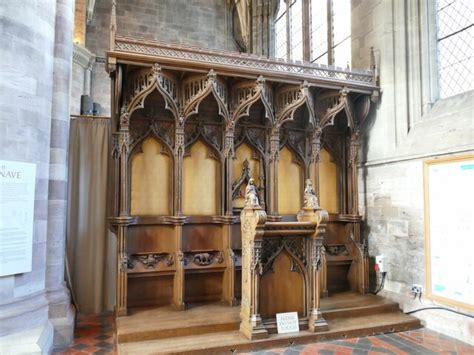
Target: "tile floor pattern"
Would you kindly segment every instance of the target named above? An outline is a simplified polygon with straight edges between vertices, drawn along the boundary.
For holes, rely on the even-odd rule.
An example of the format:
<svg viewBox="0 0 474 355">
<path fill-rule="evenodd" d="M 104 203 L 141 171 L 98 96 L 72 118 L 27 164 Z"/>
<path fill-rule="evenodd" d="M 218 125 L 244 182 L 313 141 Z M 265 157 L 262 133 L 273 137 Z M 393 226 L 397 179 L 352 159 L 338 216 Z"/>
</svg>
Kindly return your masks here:
<svg viewBox="0 0 474 355">
<path fill-rule="evenodd" d="M 322 354 L 327 355 L 331 354 L 338 355 L 352 354 L 356 355 L 369 354 L 451 354 L 474 355 L 474 347 L 462 342 L 427 329 L 423 328 L 417 330 L 359 338 L 345 339 L 284 348 L 274 349 L 251 353 L 268 355 L 279 354 L 287 354 L 291 355 L 302 354 Z M 78 315 L 75 333 L 75 339 L 69 348 L 58 350 L 52 354 L 116 354 L 114 330 L 114 318 L 112 314 L 102 315 Z"/>
</svg>

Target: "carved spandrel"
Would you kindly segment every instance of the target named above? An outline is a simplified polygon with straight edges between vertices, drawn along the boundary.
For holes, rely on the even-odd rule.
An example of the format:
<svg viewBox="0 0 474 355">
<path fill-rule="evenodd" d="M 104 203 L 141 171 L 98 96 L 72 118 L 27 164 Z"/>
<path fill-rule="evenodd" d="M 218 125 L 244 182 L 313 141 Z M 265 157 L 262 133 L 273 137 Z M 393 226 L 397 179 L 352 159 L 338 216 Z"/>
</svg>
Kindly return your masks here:
<svg viewBox="0 0 474 355">
<path fill-rule="evenodd" d="M 300 131 L 286 129 L 282 129 L 280 137 L 280 150 L 287 143 L 296 153 L 303 162 L 305 161 L 306 153 L 306 135 L 304 131 L 298 130 Z"/>
<path fill-rule="evenodd" d="M 307 263 L 306 254 L 306 245 L 304 237 L 269 237 L 263 239 L 262 244 L 262 254 L 261 261 L 264 272 L 265 272 L 271 269 L 273 261 L 277 258 L 277 256 L 281 253 L 286 249 L 304 265 L 308 264 Z"/>
<path fill-rule="evenodd" d="M 214 148 L 219 152 L 223 151 L 222 132 L 222 125 L 211 124 L 207 124 L 197 121 L 190 121 L 185 124 L 184 129 L 184 140 L 186 148 L 190 146 L 197 140 L 201 138 Z"/>
</svg>

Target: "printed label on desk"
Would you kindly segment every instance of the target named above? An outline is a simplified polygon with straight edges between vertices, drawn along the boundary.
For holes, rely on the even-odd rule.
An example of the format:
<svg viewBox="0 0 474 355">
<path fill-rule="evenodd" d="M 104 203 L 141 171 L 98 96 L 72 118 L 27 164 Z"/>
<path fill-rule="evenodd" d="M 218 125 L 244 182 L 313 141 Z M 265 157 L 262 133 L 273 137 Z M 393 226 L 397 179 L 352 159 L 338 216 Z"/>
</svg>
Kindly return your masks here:
<svg viewBox="0 0 474 355">
<path fill-rule="evenodd" d="M 299 332 L 298 312 L 288 312 L 286 313 L 277 313 L 276 316 L 277 324 L 277 328 L 278 334 L 282 334 L 289 333 Z"/>
</svg>

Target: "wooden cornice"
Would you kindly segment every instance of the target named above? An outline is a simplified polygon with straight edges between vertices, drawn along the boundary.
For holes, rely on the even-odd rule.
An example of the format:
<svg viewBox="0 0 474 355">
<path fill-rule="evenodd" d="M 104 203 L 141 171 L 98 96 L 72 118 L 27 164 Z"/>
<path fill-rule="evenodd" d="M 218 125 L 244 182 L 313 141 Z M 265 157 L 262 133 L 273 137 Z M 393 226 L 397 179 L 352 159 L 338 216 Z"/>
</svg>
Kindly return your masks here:
<svg viewBox="0 0 474 355">
<path fill-rule="evenodd" d="M 379 92 L 379 88 L 376 82 L 376 77 L 373 70 L 342 69 L 329 66 L 278 59 L 261 57 L 255 55 L 212 50 L 197 47 L 174 44 L 142 39 L 132 38 L 115 35 L 111 49 L 107 54 L 108 64 L 122 63 L 145 66 L 150 66 L 158 62 L 162 68 L 182 71 L 207 72 L 212 69 L 219 75 L 256 79 L 260 75 L 264 75 L 266 80 L 283 83 L 300 84 L 306 80 L 309 86 L 336 89 L 340 90 L 344 87 L 350 92 L 354 92 L 372 95 Z"/>
</svg>

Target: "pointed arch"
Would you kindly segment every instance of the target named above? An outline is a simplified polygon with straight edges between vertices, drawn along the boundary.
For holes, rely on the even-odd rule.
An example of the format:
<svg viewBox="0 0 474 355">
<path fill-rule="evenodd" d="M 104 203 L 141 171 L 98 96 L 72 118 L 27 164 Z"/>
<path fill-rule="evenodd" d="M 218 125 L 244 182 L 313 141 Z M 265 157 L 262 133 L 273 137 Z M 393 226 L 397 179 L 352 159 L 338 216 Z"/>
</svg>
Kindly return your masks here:
<svg viewBox="0 0 474 355">
<path fill-rule="evenodd" d="M 169 110 L 177 120 L 179 116 L 178 101 L 178 85 L 177 81 L 172 74 L 162 71 L 158 63 L 155 63 L 151 68 L 141 69 L 129 74 L 128 82 L 130 83 L 124 94 L 125 99 L 123 105 L 126 109 L 126 112 L 131 116 L 134 111 L 144 107 L 145 100 L 150 93 L 156 90 L 161 94 L 165 102 L 165 109 Z"/>
<path fill-rule="evenodd" d="M 275 123 L 273 109 L 273 96 L 271 87 L 265 80 L 262 75 L 255 81 L 247 80 L 237 83 L 232 90 L 233 95 L 232 100 L 232 122 L 234 127 L 240 118 L 250 115 L 250 109 L 256 102 L 261 101 L 265 110 L 265 117 L 269 120 L 272 125 Z"/>
<path fill-rule="evenodd" d="M 322 130 L 327 126 L 334 125 L 334 120 L 337 114 L 341 112 L 345 107 L 345 102 L 344 95 L 340 92 L 330 91 L 317 96 L 315 104 L 315 110 L 316 120 L 319 124 Z"/>
<path fill-rule="evenodd" d="M 265 299 L 265 303 L 260 303 L 260 308 L 262 318 L 267 319 L 275 316 L 275 313 L 293 311 L 297 311 L 301 317 L 307 316 L 306 312 L 307 310 L 306 304 L 309 290 L 305 286 L 309 284 L 308 277 L 305 265 L 300 258 L 296 256 L 288 245 L 286 241 L 282 241 L 279 248 L 267 261 L 264 267 L 260 282 L 260 298 L 261 302 Z M 281 304 L 277 299 L 284 299 L 291 304 Z M 275 295 L 275 289 L 282 293 L 287 295 Z M 287 297 L 291 294 L 292 297 Z"/>
<path fill-rule="evenodd" d="M 212 95 L 216 101 L 218 106 L 218 114 L 223 117 L 226 123 L 230 121 L 229 115 L 227 98 L 228 94 L 225 81 L 216 75 L 212 68 L 207 75 L 193 75 L 184 79 L 182 83 L 182 95 L 181 99 L 183 110 L 182 114 L 185 120 L 199 112 L 199 105 L 208 95 Z"/>
<path fill-rule="evenodd" d="M 299 108 L 304 106 L 307 108 L 309 117 L 309 124 L 313 127 L 315 127 L 315 116 L 313 96 L 312 95 L 308 84 L 305 80 L 301 85 L 286 85 L 280 88 L 276 95 L 276 119 L 277 125 L 281 126 L 285 122 L 294 120 L 294 114 Z"/>
</svg>

